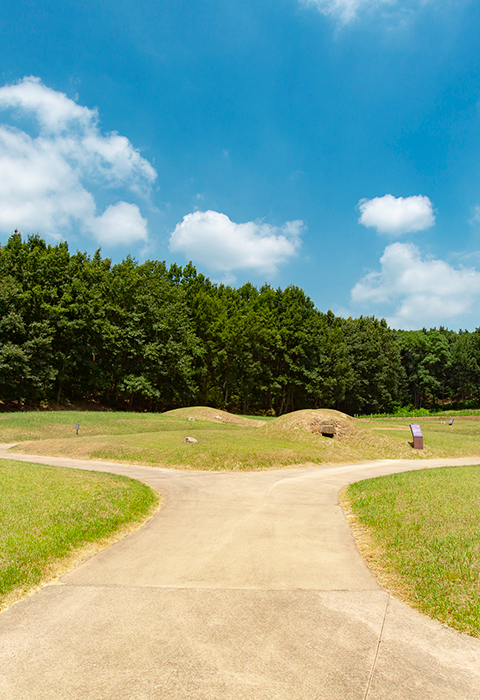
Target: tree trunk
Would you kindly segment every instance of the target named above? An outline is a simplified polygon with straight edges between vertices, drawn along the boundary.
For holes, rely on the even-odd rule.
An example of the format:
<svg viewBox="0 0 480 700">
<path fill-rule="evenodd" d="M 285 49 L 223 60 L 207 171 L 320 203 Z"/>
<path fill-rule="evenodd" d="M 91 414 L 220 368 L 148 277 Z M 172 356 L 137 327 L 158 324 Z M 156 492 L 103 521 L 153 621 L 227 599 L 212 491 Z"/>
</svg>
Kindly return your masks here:
<svg viewBox="0 0 480 700">
<path fill-rule="evenodd" d="M 225 390 L 224 401 L 224 409 L 227 410 L 228 400 L 228 381 L 226 377 L 224 385 Z"/>
</svg>

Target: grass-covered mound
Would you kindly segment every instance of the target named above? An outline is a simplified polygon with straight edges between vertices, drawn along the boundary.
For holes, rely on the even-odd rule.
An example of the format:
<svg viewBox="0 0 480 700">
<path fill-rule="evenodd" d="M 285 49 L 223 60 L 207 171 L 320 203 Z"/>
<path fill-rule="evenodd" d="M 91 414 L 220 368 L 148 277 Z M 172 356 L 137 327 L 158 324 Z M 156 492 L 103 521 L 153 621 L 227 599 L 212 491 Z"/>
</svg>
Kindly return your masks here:
<svg viewBox="0 0 480 700">
<path fill-rule="evenodd" d="M 59 468 L 13 461 L 0 460 L 0 610 L 48 580 L 53 578 L 118 538 L 144 521 L 159 503 L 159 497 L 151 488 L 135 480 L 110 474 Z"/>
<path fill-rule="evenodd" d="M 359 547 L 383 586 L 417 609 L 463 632 L 480 638 L 480 466 L 465 466 L 407 472 L 354 483 L 343 493 L 347 511 L 351 508 L 350 518 Z"/>
<path fill-rule="evenodd" d="M 80 431 L 76 436 L 70 413 L 68 423 L 58 419 L 58 414 L 33 414 L 32 425 L 25 418 L 26 414 L 18 414 L 18 425 L 11 413 L 5 422 L 0 414 L 0 441 L 11 441 L 23 437 L 13 450 L 29 454 L 59 455 L 74 458 L 124 462 L 184 469 L 218 470 L 279 468 L 307 463 L 316 464 L 374 458 L 378 455 L 378 440 L 369 440 L 369 434 L 361 428 L 357 430 L 354 419 L 335 411 L 300 411 L 274 419 L 260 420 L 235 415 L 207 407 L 190 407 L 161 414 L 83 414 L 79 417 Z M 323 437 L 320 432 L 322 416 L 330 423 L 334 422 L 338 431 L 333 440 Z M 183 443 L 187 435 L 199 441 L 195 446 Z"/>
<path fill-rule="evenodd" d="M 201 420 L 221 424 L 237 425 L 245 427 L 251 427 L 255 428 L 260 427 L 266 422 L 264 420 L 245 417 L 222 410 L 204 406 L 196 406 L 194 407 L 180 408 L 165 412 L 163 416 L 181 419 L 195 418 L 195 420 Z"/>
<path fill-rule="evenodd" d="M 450 426 L 435 419 L 421 419 L 425 437 L 423 451 L 413 450 L 408 419 L 359 420 L 338 411 L 325 409 L 297 411 L 277 418 L 250 418 L 207 407 L 190 407 L 161 414 L 113 412 L 51 413 L 32 413 L 0 414 L 0 443 L 17 443 L 12 450 L 28 454 L 56 455 L 73 458 L 123 462 L 173 468 L 211 470 L 235 470 L 275 468 L 305 464 L 345 463 L 390 458 L 415 459 L 480 455 L 480 423 L 466 418 Z M 335 426 L 333 439 L 322 435 L 324 425 Z M 185 437 L 193 437 L 199 442 L 193 445 L 184 443 Z M 74 434 L 77 421 L 80 425 L 79 435 Z"/>
<path fill-rule="evenodd" d="M 314 435 L 321 436 L 324 429 L 331 426 L 335 429 L 334 439 L 345 440 L 353 437 L 360 432 L 365 432 L 358 425 L 356 420 L 348 415 L 332 409 L 306 409 L 286 414 L 277 418 L 269 425 L 268 430 L 271 434 L 294 434 L 295 431 L 307 432 Z"/>
</svg>

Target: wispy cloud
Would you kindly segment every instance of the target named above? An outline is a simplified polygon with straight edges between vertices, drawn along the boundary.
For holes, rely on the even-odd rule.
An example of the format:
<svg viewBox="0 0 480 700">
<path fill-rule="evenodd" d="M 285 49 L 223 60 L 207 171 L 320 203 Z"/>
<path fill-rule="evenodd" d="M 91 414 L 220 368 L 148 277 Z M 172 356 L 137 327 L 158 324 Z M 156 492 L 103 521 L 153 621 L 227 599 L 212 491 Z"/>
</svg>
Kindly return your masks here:
<svg viewBox="0 0 480 700">
<path fill-rule="evenodd" d="M 114 132 L 103 134 L 100 129 L 96 110 L 81 106 L 64 94 L 47 87 L 38 78 L 28 77 L 15 84 L 0 88 L 0 111 L 8 114 L 8 122 L 0 125 L 0 232 L 9 233 L 16 228 L 56 238 L 65 237 L 73 225 L 101 242 L 113 245 L 147 239 L 146 221 L 141 215 L 137 204 L 125 202 L 116 195 L 117 189 L 135 196 L 147 196 L 156 177 L 156 172 L 149 162 L 140 155 L 127 138 Z M 96 192 L 100 187 L 114 202 L 102 214 L 97 211 Z M 23 130 L 16 126 L 21 117 Z"/>
<path fill-rule="evenodd" d="M 185 216 L 172 233 L 170 239 L 170 251 L 177 253 L 182 253 L 185 257 L 215 273 L 222 273 L 225 279 L 233 281 L 235 272 L 246 271 L 271 277 L 276 273 L 279 267 L 297 254 L 301 244 L 300 236 L 303 228 L 303 221 L 286 222 L 283 226 L 277 227 L 260 222 L 234 223 L 224 214 L 213 211 L 197 211 Z"/>
<path fill-rule="evenodd" d="M 431 4 L 438 4 L 439 0 L 299 0 L 302 4 L 315 7 L 324 15 L 330 17 L 341 25 L 346 25 L 366 16 L 377 17 L 383 17 L 395 23 L 400 23 L 411 17 L 425 6 Z M 465 0 L 458 0 L 458 2 L 464 4 Z"/>
<path fill-rule="evenodd" d="M 480 205 L 476 205 L 473 210 L 473 214 L 469 222 L 470 224 L 474 225 L 478 225 L 480 222 Z"/>
<path fill-rule="evenodd" d="M 370 11 L 379 9 L 386 6 L 393 6 L 398 4 L 397 0 L 300 0 L 304 4 L 314 6 L 324 15 L 331 16 L 345 25 L 355 19 L 359 14 Z"/>
</svg>

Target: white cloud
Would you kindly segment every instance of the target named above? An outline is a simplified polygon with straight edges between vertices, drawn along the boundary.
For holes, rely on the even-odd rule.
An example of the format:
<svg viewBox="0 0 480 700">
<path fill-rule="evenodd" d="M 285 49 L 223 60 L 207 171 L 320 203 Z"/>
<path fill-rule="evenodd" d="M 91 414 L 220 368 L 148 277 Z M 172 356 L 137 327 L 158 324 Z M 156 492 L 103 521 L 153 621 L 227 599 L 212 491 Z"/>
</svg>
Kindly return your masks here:
<svg viewBox="0 0 480 700">
<path fill-rule="evenodd" d="M 388 6 L 397 5 L 397 0 L 303 0 L 304 4 L 316 6 L 322 14 L 333 17 L 339 20 L 342 24 L 346 24 L 355 19 L 361 13 L 367 11 L 376 10 L 384 6 Z"/>
<path fill-rule="evenodd" d="M 128 190 L 135 195 L 147 196 L 156 177 L 156 172 L 147 160 L 143 159 L 127 138 L 114 132 L 103 135 L 99 128 L 97 111 L 80 105 L 61 93 L 46 87 L 38 78 L 28 77 L 17 83 L 0 88 L 0 111 L 11 110 L 9 124 L 0 124 L 0 232 L 9 233 L 15 228 L 57 238 L 64 237 L 73 226 L 113 245 L 146 238 L 144 233 L 140 233 L 139 218 L 146 224 L 136 205 L 129 205 L 122 201 L 107 208 L 103 215 L 98 216 L 94 192 L 98 187 L 108 192 L 116 189 Z M 110 227 L 108 236 L 103 233 L 112 216 L 112 206 L 117 220 L 121 211 L 135 225 L 129 239 L 125 229 L 120 226 L 116 237 Z M 27 132 L 12 125 L 13 119 L 19 116 L 33 121 L 34 126 Z"/>
<path fill-rule="evenodd" d="M 397 235 L 425 230 L 435 225 L 435 216 L 432 204 L 428 197 L 420 195 L 403 198 L 403 197 L 396 198 L 390 194 L 369 200 L 365 199 L 360 200 L 358 205 L 361 215 L 358 222 L 369 228 L 376 228 L 378 233 L 383 233 L 389 235 Z"/>
<path fill-rule="evenodd" d="M 352 303 L 365 306 L 388 305 L 394 307 L 393 315 L 386 319 L 392 326 L 400 328 L 420 328 L 424 326 L 445 325 L 449 323 L 456 327 L 460 327 L 460 319 L 470 313 L 474 304 L 478 304 L 480 297 L 480 272 L 472 268 L 455 268 L 442 260 L 430 258 L 422 259 L 419 249 L 413 244 L 397 242 L 387 246 L 380 261 L 381 271 L 368 273 L 354 287 L 351 292 Z"/>
<path fill-rule="evenodd" d="M 253 273 L 271 276 L 277 272 L 278 267 L 296 255 L 301 244 L 300 237 L 303 225 L 302 221 L 287 222 L 281 227 L 276 227 L 260 222 L 234 223 L 224 214 L 213 211 L 200 212 L 200 210 L 185 216 L 182 222 L 177 225 L 170 238 L 170 251 L 184 254 L 189 259 L 215 272 L 221 272 L 228 280 L 233 280 L 232 271 L 248 270 Z"/>
<path fill-rule="evenodd" d="M 148 239 L 147 222 L 141 215 L 140 211 L 137 205 L 121 201 L 108 207 L 102 215 L 95 218 L 90 224 L 90 226 L 100 244 L 109 244 L 119 245 L 140 242 L 146 243 Z"/>
</svg>

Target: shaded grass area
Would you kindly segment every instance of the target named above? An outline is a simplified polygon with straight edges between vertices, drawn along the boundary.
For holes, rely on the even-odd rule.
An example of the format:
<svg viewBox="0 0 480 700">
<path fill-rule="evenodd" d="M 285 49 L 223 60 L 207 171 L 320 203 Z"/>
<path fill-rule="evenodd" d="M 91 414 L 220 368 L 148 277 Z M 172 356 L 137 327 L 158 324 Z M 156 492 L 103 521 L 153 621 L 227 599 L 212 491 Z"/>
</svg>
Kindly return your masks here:
<svg viewBox="0 0 480 700">
<path fill-rule="evenodd" d="M 134 523 L 142 522 L 158 505 L 159 495 L 146 485 L 129 478 L 109 474 L 60 468 L 13 461 L 0 461 L 0 610 L 57 573 L 59 564 L 78 550 L 93 542 L 106 544 L 115 533 L 123 532 Z"/>
<path fill-rule="evenodd" d="M 345 495 L 355 517 L 354 529 L 360 549 L 385 587 L 422 612 L 472 636 L 480 637 L 480 466 L 468 466 L 415 471 L 377 478 L 352 484 L 346 491 Z"/>
</svg>

